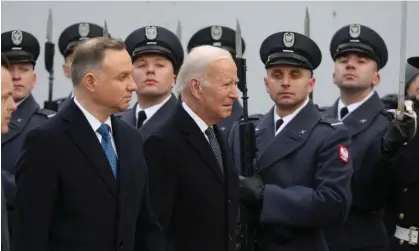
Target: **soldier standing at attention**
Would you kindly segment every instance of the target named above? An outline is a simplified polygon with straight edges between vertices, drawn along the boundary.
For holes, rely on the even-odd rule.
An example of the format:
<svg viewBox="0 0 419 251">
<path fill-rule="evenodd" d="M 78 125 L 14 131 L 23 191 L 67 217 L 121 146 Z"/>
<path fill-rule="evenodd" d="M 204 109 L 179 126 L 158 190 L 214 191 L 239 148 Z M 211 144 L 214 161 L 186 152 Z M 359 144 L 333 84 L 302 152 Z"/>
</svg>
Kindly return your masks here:
<svg viewBox="0 0 419 251">
<path fill-rule="evenodd" d="M 12 225 L 15 195 L 16 191 L 15 176 L 16 170 L 15 164 L 21 153 L 22 147 L 28 133 L 30 131 L 44 123 L 51 117 L 55 115 L 55 112 L 45 109 L 41 109 L 39 104 L 35 100 L 31 93 L 36 84 L 37 80 L 35 70 L 36 61 L 40 53 L 40 46 L 38 41 L 33 35 L 28 32 L 19 30 L 13 30 L 2 33 L 2 52 L 7 58 L 10 64 L 10 72 L 14 89 L 13 90 L 13 98 L 18 108 L 13 112 L 7 133 L 3 134 L 1 138 L 1 146 L 2 156 L 1 160 L 2 176 L 2 182 L 6 199 L 10 226 Z"/>
<path fill-rule="evenodd" d="M 383 163 L 395 156 L 398 147 L 387 147 L 388 138 L 383 140 L 384 135 L 388 129 L 390 121 L 385 106 L 375 91 L 375 87 L 380 84 L 381 76 L 379 72 L 387 63 L 388 53 L 385 42 L 377 32 L 366 26 L 358 24 L 351 24 L 343 27 L 336 32 L 331 41 L 330 51 L 334 64 L 333 82 L 340 90 L 340 96 L 331 108 L 324 112 L 326 116 L 336 118 L 342 121 L 349 130 L 352 142 L 350 152 L 352 156 L 354 173 L 352 177 L 351 188 L 353 200 L 348 218 L 344 224 L 335 226 L 326 231 L 327 240 L 331 251 L 344 251 L 355 250 L 376 251 L 389 250 L 388 238 L 382 217 L 389 191 L 384 183 L 375 182 L 378 172 L 383 179 L 389 179 L 390 175 L 385 174 Z M 400 140 L 391 138 L 395 142 L 399 145 Z"/>
<path fill-rule="evenodd" d="M 343 223 L 351 205 L 350 180 L 352 173 L 352 162 L 349 154 L 350 142 L 349 132 L 343 124 L 335 119 L 325 119 L 309 97 L 315 83 L 313 72 L 319 65 L 322 57 L 320 49 L 314 41 L 304 35 L 294 32 L 278 32 L 265 39 L 260 48 L 260 56 L 268 73 L 264 80 L 266 89 L 275 104 L 271 110 L 261 118 L 257 124 L 256 137 L 257 158 L 255 175 L 251 177 L 240 177 L 240 201 L 260 214 L 260 228 L 258 236 L 258 250 L 305 251 L 328 251 L 323 228 Z M 239 143 L 235 143 L 233 150 L 236 162 L 240 157 Z M 239 135 L 236 131 L 234 140 L 239 141 Z"/>
<path fill-rule="evenodd" d="M 144 137 L 150 134 L 159 127 L 163 120 L 172 114 L 178 103 L 176 98 L 172 93 L 172 89 L 175 85 L 176 75 L 183 62 L 184 54 L 183 48 L 180 41 L 176 35 L 169 30 L 162 27 L 154 26 L 145 26 L 134 31 L 126 38 L 125 43 L 133 62 L 133 78 L 137 86 L 136 92 L 138 101 L 133 107 L 117 114 L 124 121 L 140 130 Z"/>
</svg>

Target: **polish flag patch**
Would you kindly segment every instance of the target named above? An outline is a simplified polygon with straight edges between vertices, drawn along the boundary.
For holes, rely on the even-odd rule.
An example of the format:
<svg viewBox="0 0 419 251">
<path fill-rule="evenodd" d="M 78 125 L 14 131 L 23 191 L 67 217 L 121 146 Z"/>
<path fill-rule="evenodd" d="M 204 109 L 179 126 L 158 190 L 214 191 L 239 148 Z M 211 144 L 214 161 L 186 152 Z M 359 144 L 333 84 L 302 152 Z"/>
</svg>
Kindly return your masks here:
<svg viewBox="0 0 419 251">
<path fill-rule="evenodd" d="M 340 144 L 338 150 L 339 148 L 339 154 L 338 152 L 339 158 L 342 162 L 346 164 L 347 162 L 348 164 L 349 158 L 349 151 L 347 146 Z"/>
</svg>

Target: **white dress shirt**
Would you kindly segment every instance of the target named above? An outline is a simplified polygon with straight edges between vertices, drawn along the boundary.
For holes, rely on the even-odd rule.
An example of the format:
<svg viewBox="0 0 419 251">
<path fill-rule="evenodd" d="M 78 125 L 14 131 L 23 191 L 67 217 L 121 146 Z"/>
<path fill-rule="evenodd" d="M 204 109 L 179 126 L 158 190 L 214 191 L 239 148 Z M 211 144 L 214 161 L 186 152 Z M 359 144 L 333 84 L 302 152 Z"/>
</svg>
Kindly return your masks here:
<svg viewBox="0 0 419 251">
<path fill-rule="evenodd" d="M 309 102 L 309 98 L 307 97 L 304 103 L 296 110 L 292 113 L 282 118 L 283 122 L 283 123 L 277 131 L 276 128 L 276 121 L 280 119 L 281 119 L 278 114 L 277 112 L 277 108 L 275 105 L 274 114 L 274 124 L 275 136 L 289 123 L 308 103 Z"/>
<path fill-rule="evenodd" d="M 19 107 L 22 102 L 23 104 L 23 100 L 24 102 L 29 96 L 29 95 L 25 97 L 21 100 L 17 102 L 16 103 L 16 107 Z"/>
<path fill-rule="evenodd" d="M 144 111 L 146 115 L 147 116 L 145 121 L 144 121 L 142 125 L 144 125 L 159 109 L 167 102 L 168 102 L 171 97 L 171 95 L 169 95 L 164 101 L 159 104 L 155 105 L 145 109 L 141 109 L 141 108 L 137 102 L 137 106 L 135 107 L 135 111 L 136 121 L 138 121 L 138 115 L 140 111 L 144 110 Z"/>
<path fill-rule="evenodd" d="M 94 131 L 99 141 L 99 143 L 101 143 L 102 137 L 97 131 L 102 124 L 98 119 L 97 119 L 90 113 L 77 101 L 77 97 L 75 97 L 74 100 L 75 104 L 79 107 L 82 112 L 91 126 L 93 131 Z M 112 143 L 112 145 L 117 156 L 117 151 L 115 145 L 114 139 L 112 131 L 112 125 L 110 117 L 108 117 L 104 123 L 108 125 L 110 128 L 110 135 Z"/>
<path fill-rule="evenodd" d="M 198 126 L 204 135 L 208 142 L 209 142 L 209 138 L 208 137 L 205 133 L 205 132 L 209 127 L 197 114 L 193 112 L 189 106 L 184 102 L 182 100 L 182 106 L 185 110 L 192 118 Z"/>
</svg>

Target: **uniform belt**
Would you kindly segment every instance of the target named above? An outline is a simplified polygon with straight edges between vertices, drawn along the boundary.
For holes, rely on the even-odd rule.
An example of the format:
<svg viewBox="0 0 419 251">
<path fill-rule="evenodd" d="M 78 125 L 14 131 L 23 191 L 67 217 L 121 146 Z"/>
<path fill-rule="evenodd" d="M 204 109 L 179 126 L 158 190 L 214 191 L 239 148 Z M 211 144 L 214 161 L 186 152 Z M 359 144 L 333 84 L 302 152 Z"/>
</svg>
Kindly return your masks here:
<svg viewBox="0 0 419 251">
<path fill-rule="evenodd" d="M 396 224 L 396 228 L 394 236 L 399 239 L 401 240 L 408 241 L 410 245 L 418 245 L 419 240 L 419 228 L 416 227 L 404 228 L 397 225 Z"/>
</svg>

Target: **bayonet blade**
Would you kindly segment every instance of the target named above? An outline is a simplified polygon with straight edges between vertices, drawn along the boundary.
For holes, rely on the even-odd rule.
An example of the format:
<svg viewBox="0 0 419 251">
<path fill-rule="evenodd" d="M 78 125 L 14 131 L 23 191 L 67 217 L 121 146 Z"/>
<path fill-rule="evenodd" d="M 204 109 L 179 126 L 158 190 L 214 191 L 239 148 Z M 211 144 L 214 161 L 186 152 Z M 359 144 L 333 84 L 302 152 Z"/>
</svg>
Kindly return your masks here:
<svg viewBox="0 0 419 251">
<path fill-rule="evenodd" d="M 308 37 L 310 37 L 310 18 L 308 8 L 307 6 L 306 9 L 304 23 L 304 35 Z"/>
<path fill-rule="evenodd" d="M 50 8 L 49 7 L 49 11 L 47 23 L 47 29 L 46 36 L 47 42 L 52 42 L 52 37 L 53 33 L 52 35 L 53 30 L 52 9 Z"/>
<path fill-rule="evenodd" d="M 401 32 L 400 55 L 400 63 L 399 76 L 398 99 L 398 110 L 399 112 L 398 117 L 400 120 L 403 119 L 404 112 L 405 90 L 405 81 L 406 59 L 406 49 L 407 43 L 406 39 L 407 13 L 407 2 L 406 0 L 402 0 L 401 5 Z"/>
<path fill-rule="evenodd" d="M 104 22 L 103 37 L 108 38 L 109 38 L 109 34 L 106 19 Z"/>
<path fill-rule="evenodd" d="M 236 50 L 236 57 L 238 58 L 242 58 L 243 54 L 242 47 L 242 37 L 240 24 L 238 18 L 236 20 L 236 32 L 235 36 Z"/>
<path fill-rule="evenodd" d="M 181 42 L 182 39 L 182 28 L 180 20 L 178 20 L 176 31 L 176 35 Z"/>
</svg>

